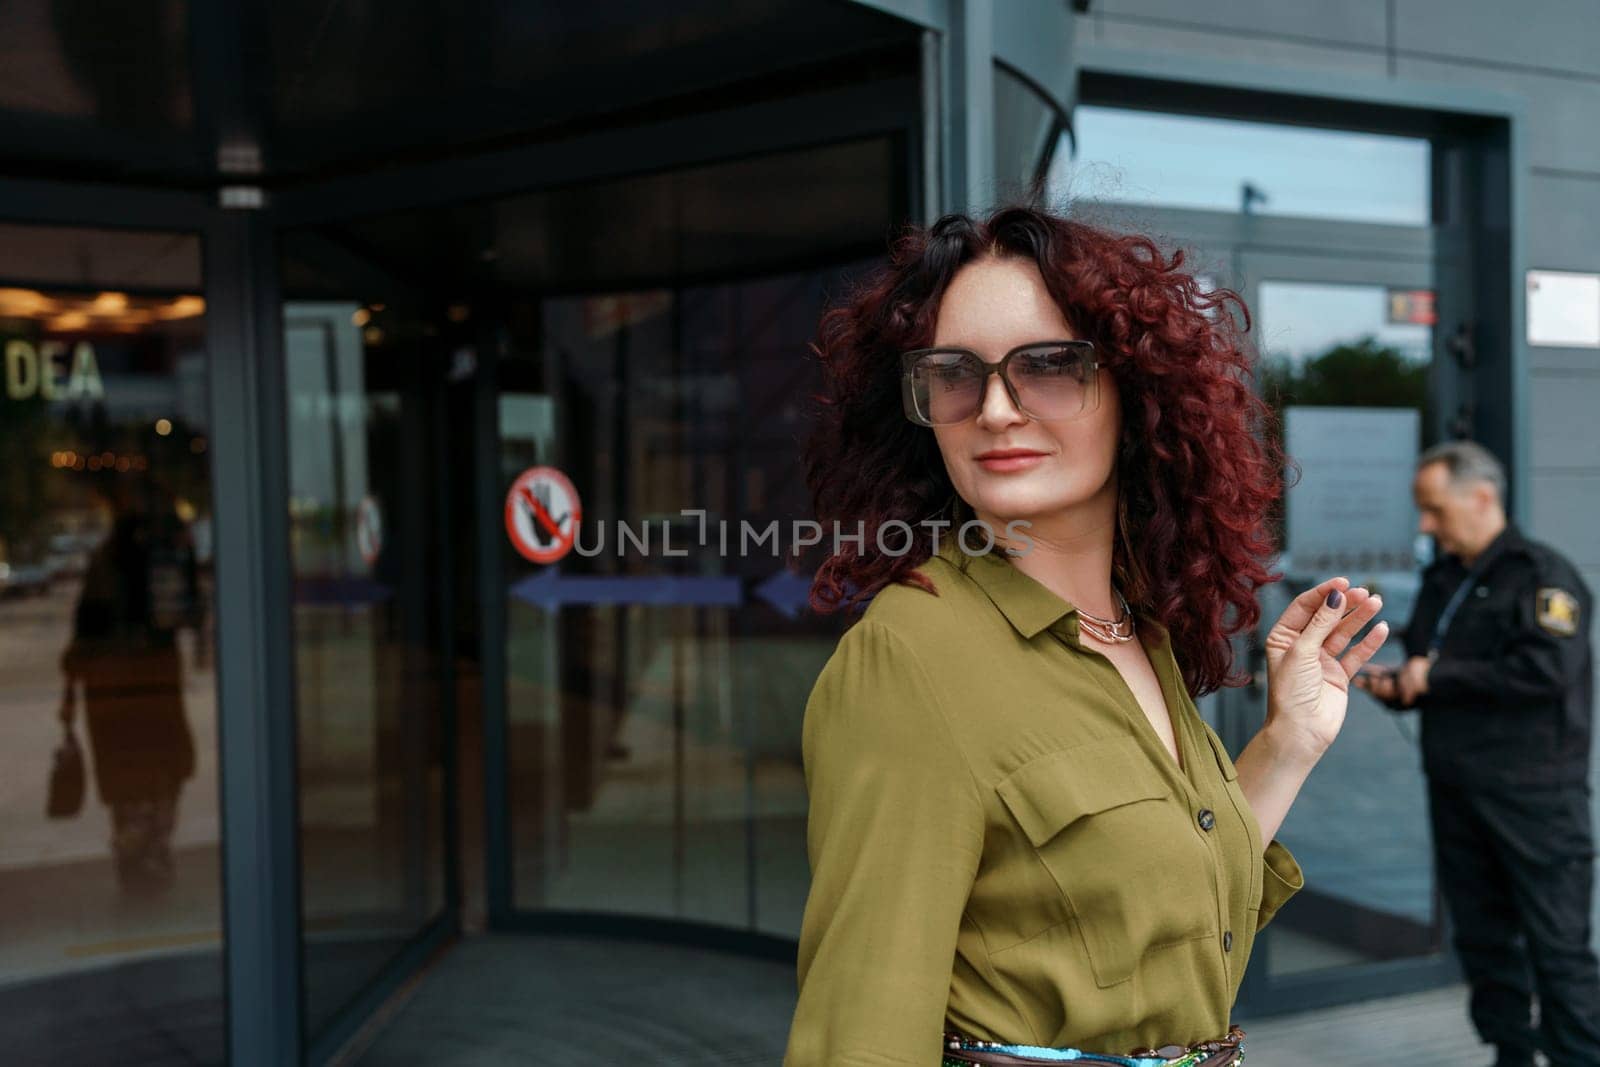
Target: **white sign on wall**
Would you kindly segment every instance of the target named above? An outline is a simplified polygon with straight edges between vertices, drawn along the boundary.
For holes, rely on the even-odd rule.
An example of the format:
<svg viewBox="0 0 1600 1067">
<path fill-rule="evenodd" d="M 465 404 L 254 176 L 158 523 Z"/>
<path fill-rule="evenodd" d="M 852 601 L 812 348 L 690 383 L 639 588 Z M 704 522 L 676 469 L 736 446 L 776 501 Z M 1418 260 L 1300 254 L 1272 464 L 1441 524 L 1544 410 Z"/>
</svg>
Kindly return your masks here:
<svg viewBox="0 0 1600 1067">
<path fill-rule="evenodd" d="M 1420 414 L 1413 409 L 1288 406 L 1285 411 L 1287 451 L 1300 468 L 1300 480 L 1289 489 L 1287 507 L 1286 565 L 1301 573 L 1331 573 L 1352 571 L 1411 570 L 1414 564 L 1415 511 L 1411 488 L 1418 448 Z"/>
<path fill-rule="evenodd" d="M 1528 344 L 1561 347 L 1600 347 L 1600 274 L 1559 271 L 1531 270 L 1527 272 L 1526 320 Z"/>
</svg>

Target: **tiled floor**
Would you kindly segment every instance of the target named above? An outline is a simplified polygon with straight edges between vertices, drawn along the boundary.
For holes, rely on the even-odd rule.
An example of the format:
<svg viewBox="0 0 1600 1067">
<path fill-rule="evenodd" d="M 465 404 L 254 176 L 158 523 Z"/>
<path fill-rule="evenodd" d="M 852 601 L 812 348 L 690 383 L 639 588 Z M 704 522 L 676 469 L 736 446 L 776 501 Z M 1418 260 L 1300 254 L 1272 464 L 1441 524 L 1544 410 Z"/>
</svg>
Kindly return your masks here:
<svg viewBox="0 0 1600 1067">
<path fill-rule="evenodd" d="M 495 936 L 470 939 L 451 950 L 362 1045 L 351 1048 L 345 1062 L 367 1067 L 487 1067 L 557 1062 L 572 1067 L 627 1064 L 778 1065 L 794 1000 L 791 965 L 674 946 L 542 936 Z M 1452 988 L 1299 1015 L 1245 1021 L 1251 1067 L 1280 1067 L 1323 1062 L 1375 1067 L 1473 1067 L 1493 1059 L 1469 1030 L 1463 990 Z"/>
</svg>

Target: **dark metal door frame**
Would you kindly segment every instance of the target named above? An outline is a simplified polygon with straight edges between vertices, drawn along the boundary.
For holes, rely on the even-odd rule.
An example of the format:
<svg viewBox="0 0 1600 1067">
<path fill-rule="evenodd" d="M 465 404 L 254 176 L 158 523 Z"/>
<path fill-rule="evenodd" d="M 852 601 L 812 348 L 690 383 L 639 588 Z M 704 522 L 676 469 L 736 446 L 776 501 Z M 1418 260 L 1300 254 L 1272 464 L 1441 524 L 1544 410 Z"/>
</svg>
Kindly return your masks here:
<svg viewBox="0 0 1600 1067">
<path fill-rule="evenodd" d="M 1274 927 L 1269 925 L 1256 944 L 1238 1003 L 1240 1013 L 1275 1014 L 1330 1005 L 1384 993 L 1397 994 L 1431 988 L 1453 981 L 1458 972 L 1447 952 L 1374 963 L 1349 965 L 1297 975 L 1274 977 L 1270 971 L 1274 945 Z M 1409 255 L 1396 247 L 1383 256 L 1340 250 L 1330 254 L 1245 247 L 1235 257 L 1241 291 L 1254 315 L 1260 313 L 1262 284 L 1268 281 L 1382 286 L 1387 288 L 1434 289 L 1441 275 L 1428 231 L 1417 231 L 1414 243 L 1398 233 L 1396 244 L 1412 244 Z M 1264 718 L 1265 692 L 1250 686 L 1224 692 L 1221 701 L 1221 735 L 1233 752 L 1247 744 Z M 1430 372 L 1428 404 L 1438 414 L 1453 409 L 1450 377 Z M 1433 352 L 1435 364 L 1440 361 L 1445 331 L 1443 322 L 1435 329 Z M 1262 618 L 1263 631 L 1274 620 Z"/>
</svg>

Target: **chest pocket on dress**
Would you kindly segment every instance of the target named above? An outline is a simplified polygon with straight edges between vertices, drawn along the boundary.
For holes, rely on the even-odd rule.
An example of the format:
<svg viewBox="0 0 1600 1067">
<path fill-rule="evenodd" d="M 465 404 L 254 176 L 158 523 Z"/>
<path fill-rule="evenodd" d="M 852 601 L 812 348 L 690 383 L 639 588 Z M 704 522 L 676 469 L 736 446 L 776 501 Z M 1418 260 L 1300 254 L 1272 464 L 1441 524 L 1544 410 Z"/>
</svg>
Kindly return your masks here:
<svg viewBox="0 0 1600 1067">
<path fill-rule="evenodd" d="M 1211 935 L 1217 921 L 1209 856 L 1183 806 L 1172 797 L 1169 786 L 1134 739 L 1117 737 L 1035 757 L 1001 781 L 996 790 L 1067 900 L 1098 986 L 1109 987 L 1129 979 L 1146 952 L 1160 947 Z"/>
</svg>

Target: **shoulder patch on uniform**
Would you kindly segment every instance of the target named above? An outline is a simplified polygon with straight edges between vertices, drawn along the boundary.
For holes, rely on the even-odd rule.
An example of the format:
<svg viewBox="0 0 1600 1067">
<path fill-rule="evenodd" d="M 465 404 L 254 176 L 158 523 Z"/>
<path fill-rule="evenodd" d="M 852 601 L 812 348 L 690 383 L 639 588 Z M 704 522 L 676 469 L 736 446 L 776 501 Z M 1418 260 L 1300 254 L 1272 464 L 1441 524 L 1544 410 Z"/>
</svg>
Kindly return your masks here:
<svg viewBox="0 0 1600 1067">
<path fill-rule="evenodd" d="M 1540 626 L 1551 634 L 1562 637 L 1571 637 L 1577 633 L 1580 622 L 1580 603 L 1574 595 L 1558 587 L 1541 587 L 1537 594 L 1537 620 Z"/>
</svg>

